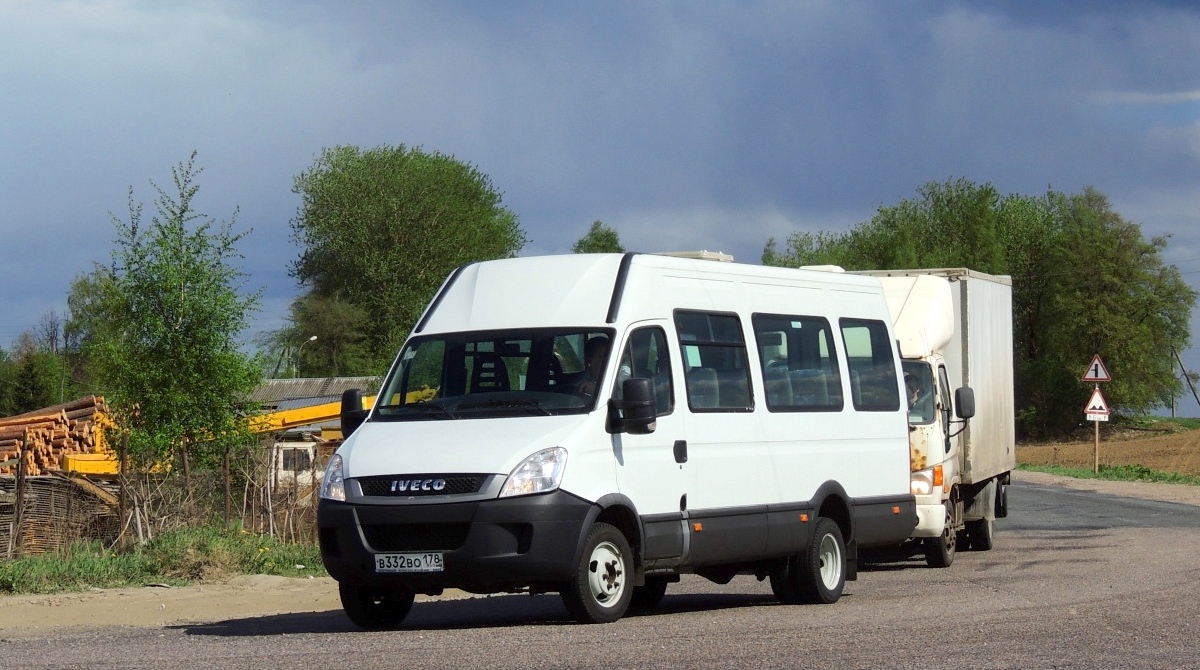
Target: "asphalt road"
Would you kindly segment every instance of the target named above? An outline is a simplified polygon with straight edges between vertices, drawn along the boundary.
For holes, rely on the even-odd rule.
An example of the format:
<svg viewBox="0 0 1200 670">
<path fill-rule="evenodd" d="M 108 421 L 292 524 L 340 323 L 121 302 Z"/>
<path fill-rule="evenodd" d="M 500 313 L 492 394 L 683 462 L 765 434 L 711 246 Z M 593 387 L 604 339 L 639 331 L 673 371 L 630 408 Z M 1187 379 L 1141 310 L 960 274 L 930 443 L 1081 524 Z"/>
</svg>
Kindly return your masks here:
<svg viewBox="0 0 1200 670">
<path fill-rule="evenodd" d="M 671 587 L 660 609 L 600 627 L 571 624 L 557 596 L 511 596 L 418 603 L 400 631 L 364 632 L 353 627 L 339 610 L 152 628 L 109 627 L 0 635 L 0 668 L 312 668 L 798 668 L 1200 668 L 1200 507 L 1113 496 L 1020 482 L 1010 489 L 1010 517 L 997 521 L 996 548 L 989 552 L 961 552 L 950 569 L 930 569 L 918 558 L 881 557 L 863 567 L 838 603 L 830 606 L 782 606 L 772 600 L 769 585 L 744 576 L 723 587 L 694 577 Z"/>
</svg>

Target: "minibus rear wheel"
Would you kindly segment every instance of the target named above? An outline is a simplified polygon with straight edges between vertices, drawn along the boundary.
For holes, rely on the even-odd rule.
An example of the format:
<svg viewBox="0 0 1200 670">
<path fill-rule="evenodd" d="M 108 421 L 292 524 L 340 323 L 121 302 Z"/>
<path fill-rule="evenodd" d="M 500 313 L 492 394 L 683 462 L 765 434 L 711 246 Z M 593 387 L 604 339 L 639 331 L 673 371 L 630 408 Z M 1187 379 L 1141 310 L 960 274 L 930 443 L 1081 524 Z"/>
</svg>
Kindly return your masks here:
<svg viewBox="0 0 1200 670">
<path fill-rule="evenodd" d="M 391 589 L 378 586 L 364 586 L 339 583 L 339 596 L 345 612 L 352 622 L 365 629 L 381 629 L 394 628 L 400 624 L 410 611 L 415 598 L 412 592 L 401 589 Z"/>
<path fill-rule="evenodd" d="M 609 623 L 620 619 L 629 607 L 634 588 L 631 581 L 633 576 L 632 553 L 627 539 L 615 526 L 599 521 L 589 531 L 576 573 L 562 588 L 561 596 L 566 607 L 573 618 L 580 623 Z"/>
<path fill-rule="evenodd" d="M 847 571 L 845 543 L 839 526 L 831 519 L 821 516 L 816 523 L 814 535 L 809 545 L 800 554 L 787 558 L 770 576 L 771 589 L 781 603 L 788 604 L 806 603 L 831 604 L 839 599 L 844 587 Z"/>
<path fill-rule="evenodd" d="M 645 585 L 634 588 L 631 604 L 631 608 L 643 610 L 653 609 L 659 605 L 665 596 L 669 581 L 668 577 L 657 576 L 645 577 Z"/>
</svg>

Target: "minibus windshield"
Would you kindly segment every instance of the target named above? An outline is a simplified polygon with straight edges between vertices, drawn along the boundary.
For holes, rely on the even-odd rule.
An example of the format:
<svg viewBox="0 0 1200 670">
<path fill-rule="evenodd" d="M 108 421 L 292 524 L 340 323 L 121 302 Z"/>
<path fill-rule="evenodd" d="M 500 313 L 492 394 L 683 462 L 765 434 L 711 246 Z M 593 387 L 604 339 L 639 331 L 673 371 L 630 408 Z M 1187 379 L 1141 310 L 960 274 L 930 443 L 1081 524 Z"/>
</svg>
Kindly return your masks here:
<svg viewBox="0 0 1200 670">
<path fill-rule="evenodd" d="M 613 331 L 606 329 L 540 329 L 468 332 L 432 335 L 412 339 L 406 344 L 381 393 L 372 416 L 381 420 L 449 420 L 504 416 L 531 416 L 585 413 L 596 407 L 597 395 L 612 348 Z"/>
</svg>

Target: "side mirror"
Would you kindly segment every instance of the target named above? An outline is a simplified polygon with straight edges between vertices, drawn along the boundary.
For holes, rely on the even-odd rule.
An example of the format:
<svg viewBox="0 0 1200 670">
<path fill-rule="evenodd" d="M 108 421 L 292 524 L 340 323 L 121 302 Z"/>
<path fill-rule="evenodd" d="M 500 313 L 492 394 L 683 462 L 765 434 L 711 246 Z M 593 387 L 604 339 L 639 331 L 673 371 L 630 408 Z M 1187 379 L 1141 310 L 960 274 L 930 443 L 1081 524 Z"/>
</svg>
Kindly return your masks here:
<svg viewBox="0 0 1200 670">
<path fill-rule="evenodd" d="M 656 429 L 656 409 L 650 380 L 646 378 L 631 378 L 624 380 L 621 389 L 622 398 L 609 400 L 609 432 L 616 433 L 627 432 L 631 434 L 650 434 Z"/>
<path fill-rule="evenodd" d="M 343 439 L 348 437 L 363 423 L 368 413 L 363 408 L 362 394 L 360 389 L 347 389 L 341 394 L 340 427 Z"/>
<path fill-rule="evenodd" d="M 969 419 L 975 416 L 976 411 L 973 390 L 969 387 L 963 387 L 955 390 L 955 404 L 957 417 L 961 419 Z"/>
</svg>

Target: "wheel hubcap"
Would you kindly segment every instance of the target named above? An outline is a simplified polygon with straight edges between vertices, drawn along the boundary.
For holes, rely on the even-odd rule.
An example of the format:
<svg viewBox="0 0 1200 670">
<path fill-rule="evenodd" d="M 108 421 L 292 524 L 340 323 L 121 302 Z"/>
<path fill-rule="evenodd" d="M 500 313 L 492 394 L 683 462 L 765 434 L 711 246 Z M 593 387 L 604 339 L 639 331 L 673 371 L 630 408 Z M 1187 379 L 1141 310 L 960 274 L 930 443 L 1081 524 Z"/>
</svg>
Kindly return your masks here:
<svg viewBox="0 0 1200 670">
<path fill-rule="evenodd" d="M 613 543 L 605 542 L 600 544 L 593 550 L 589 564 L 589 573 L 588 580 L 590 590 L 596 602 L 603 606 L 610 606 L 619 601 L 625 586 L 623 571 L 623 558 Z"/>
<path fill-rule="evenodd" d="M 820 575 L 822 582 L 826 588 L 831 590 L 837 587 L 840 576 L 841 554 L 837 541 L 832 535 L 825 535 L 822 539 L 819 549 L 820 569 Z"/>
</svg>

